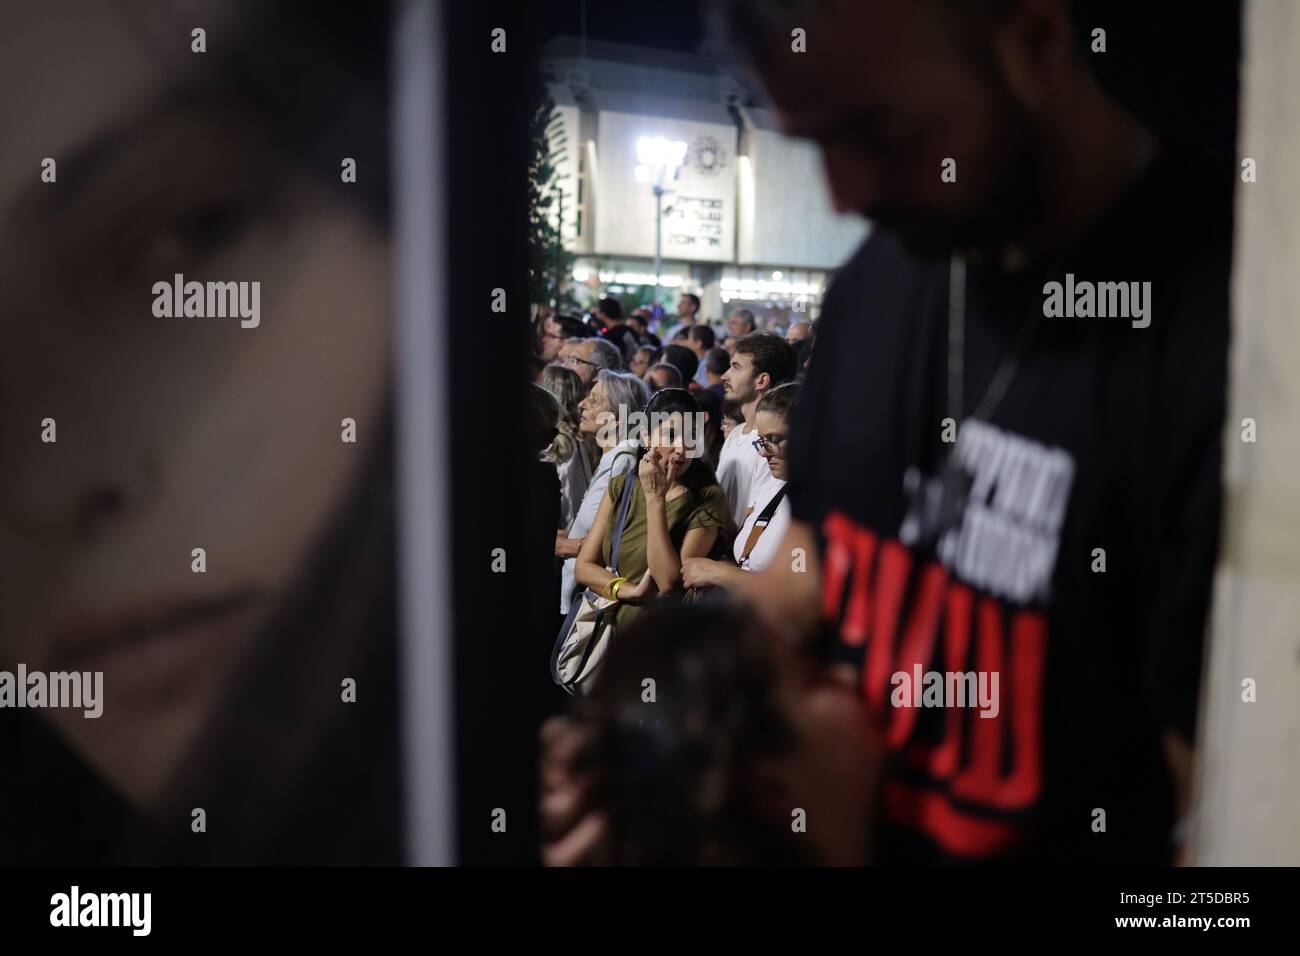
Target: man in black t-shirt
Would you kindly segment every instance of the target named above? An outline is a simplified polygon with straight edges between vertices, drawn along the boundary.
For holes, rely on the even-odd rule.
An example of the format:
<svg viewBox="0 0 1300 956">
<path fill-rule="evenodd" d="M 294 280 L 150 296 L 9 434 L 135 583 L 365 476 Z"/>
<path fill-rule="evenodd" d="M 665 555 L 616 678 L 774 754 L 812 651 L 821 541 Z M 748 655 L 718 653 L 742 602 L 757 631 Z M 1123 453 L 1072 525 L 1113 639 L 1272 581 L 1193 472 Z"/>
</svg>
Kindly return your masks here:
<svg viewBox="0 0 1300 956">
<path fill-rule="evenodd" d="M 820 147 L 834 207 L 870 217 L 874 232 L 834 279 L 818 322 L 818 353 L 791 428 L 789 560 L 775 560 L 747 589 L 767 619 L 838 663 L 858 683 L 886 752 L 875 854 L 880 862 L 1162 862 L 1173 858 L 1177 818 L 1186 810 L 1205 618 L 1218 541 L 1232 184 L 1165 143 L 1108 97 L 1088 71 L 1065 0 L 856 0 L 852 3 L 719 0 L 720 22 L 762 81 L 785 130 Z M 555 726 L 543 765 L 547 797 L 545 859 L 555 863 L 597 859 L 604 834 L 564 756 L 578 750 L 573 734 Z"/>
<path fill-rule="evenodd" d="M 1218 542 L 1232 176 L 1217 177 L 1156 138 L 1101 90 L 1076 50 L 1066 0 L 866 1 L 800 17 L 817 60 L 785 54 L 786 23 L 747 18 L 740 33 L 787 130 L 820 145 L 835 206 L 870 216 L 878 229 L 837 276 L 822 308 L 817 362 L 792 426 L 790 497 L 795 520 L 786 547 L 816 556 L 808 574 L 779 561 L 755 593 L 775 620 L 797 621 L 800 635 L 821 634 L 820 650 L 853 666 L 888 751 L 877 854 L 884 861 L 1160 862 L 1171 858 L 1176 815 L 1185 809 L 1207 603 Z"/>
<path fill-rule="evenodd" d="M 626 323 L 622 307 L 618 300 L 610 298 L 604 298 L 598 301 L 594 313 L 597 320 L 602 325 L 601 337 L 615 344 L 623 355 L 625 363 L 631 359 L 640 343 L 633 329 Z"/>
</svg>

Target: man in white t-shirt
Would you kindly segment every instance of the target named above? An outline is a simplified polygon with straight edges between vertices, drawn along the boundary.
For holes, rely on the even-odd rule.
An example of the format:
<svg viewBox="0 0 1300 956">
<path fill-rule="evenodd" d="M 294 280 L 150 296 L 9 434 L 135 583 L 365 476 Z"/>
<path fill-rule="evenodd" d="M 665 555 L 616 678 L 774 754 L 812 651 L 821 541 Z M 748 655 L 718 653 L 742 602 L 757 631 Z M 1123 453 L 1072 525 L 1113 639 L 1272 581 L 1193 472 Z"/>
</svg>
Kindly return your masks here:
<svg viewBox="0 0 1300 956">
<path fill-rule="evenodd" d="M 780 337 L 769 333 L 755 333 L 739 338 L 728 370 L 722 376 L 725 398 L 740 403 L 744 419 L 743 425 L 733 428 L 724 443 L 719 459 L 717 477 L 729 504 L 735 526 L 742 525 L 756 496 L 771 480 L 771 474 L 766 461 L 752 444 L 758 436 L 755 427 L 755 417 L 758 404 L 763 395 L 777 386 L 793 379 L 795 375 L 795 355 L 791 346 Z"/>
</svg>

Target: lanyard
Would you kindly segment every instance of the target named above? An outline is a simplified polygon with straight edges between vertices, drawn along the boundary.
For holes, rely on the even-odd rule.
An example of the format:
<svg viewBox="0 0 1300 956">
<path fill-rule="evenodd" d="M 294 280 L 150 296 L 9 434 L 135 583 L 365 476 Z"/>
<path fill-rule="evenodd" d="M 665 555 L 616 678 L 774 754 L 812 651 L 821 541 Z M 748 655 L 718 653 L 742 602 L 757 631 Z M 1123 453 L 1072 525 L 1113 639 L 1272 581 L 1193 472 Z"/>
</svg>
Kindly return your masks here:
<svg viewBox="0 0 1300 956">
<path fill-rule="evenodd" d="M 965 261 L 954 252 L 950 259 L 948 350 L 948 412 L 959 429 L 964 416 L 964 342 L 967 282 Z M 1010 347 L 977 405 L 972 417 L 988 421 L 1000 404 L 1019 369 L 1042 317 L 1041 309 L 1032 310 L 1022 323 Z"/>
</svg>

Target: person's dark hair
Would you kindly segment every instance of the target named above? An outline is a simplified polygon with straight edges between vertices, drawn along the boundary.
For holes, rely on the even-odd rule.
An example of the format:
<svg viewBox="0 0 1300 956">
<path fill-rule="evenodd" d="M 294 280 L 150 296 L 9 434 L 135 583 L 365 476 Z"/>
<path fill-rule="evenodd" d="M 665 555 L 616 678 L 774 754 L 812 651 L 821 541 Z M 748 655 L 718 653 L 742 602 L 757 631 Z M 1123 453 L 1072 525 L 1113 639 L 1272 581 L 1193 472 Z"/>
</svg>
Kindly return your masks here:
<svg viewBox="0 0 1300 956">
<path fill-rule="evenodd" d="M 302 168 L 331 170 L 337 183 L 338 155 L 352 156 L 368 172 L 349 187 L 373 221 L 387 225 L 390 216 L 388 159 L 389 27 L 395 6 L 385 0 L 373 5 L 319 4 L 304 0 L 286 0 L 282 3 L 233 2 L 225 42 L 213 44 L 209 54 L 219 83 L 252 111 L 263 131 L 285 157 L 301 163 Z M 129 20 L 139 20 L 145 12 L 127 7 L 122 11 Z M 286 83 L 284 77 L 310 78 L 310 82 Z"/>
<path fill-rule="evenodd" d="M 559 432 L 559 425 L 563 415 L 563 410 L 558 400 L 545 388 L 535 383 L 529 383 L 528 390 L 529 401 L 528 436 L 528 448 L 539 453 L 545 452 L 556 438 Z"/>
<path fill-rule="evenodd" d="M 724 400 L 722 410 L 723 417 L 739 424 L 744 422 L 743 407 L 738 401 L 732 400 Z"/>
<path fill-rule="evenodd" d="M 808 369 L 806 367 L 813 353 L 815 346 L 815 335 L 811 333 L 796 343 L 794 347 L 796 366 L 796 374 L 801 380 L 806 374 Z"/>
<path fill-rule="evenodd" d="M 761 412 L 773 413 L 788 422 L 791 417 L 791 412 L 798 398 L 801 387 L 797 382 L 788 382 L 766 392 L 760 399 L 756 407 L 756 413 Z"/>
<path fill-rule="evenodd" d="M 682 387 L 682 383 L 679 370 L 674 366 L 665 362 L 660 362 L 650 365 L 647 369 L 646 375 L 658 369 L 664 369 L 670 371 L 673 377 L 668 385 L 661 386 L 665 388 L 672 387 Z"/>
<path fill-rule="evenodd" d="M 702 412 L 693 392 L 681 387 L 667 387 L 654 392 L 644 410 L 646 421 L 652 423 L 654 414 L 665 415 L 679 413 L 685 416 L 693 416 Z M 702 490 L 706 487 L 717 483 L 716 475 L 706 457 L 690 458 L 690 464 L 678 479 L 698 501 Z M 728 514 L 722 524 L 730 527 L 730 519 Z"/>
<path fill-rule="evenodd" d="M 723 399 L 716 391 L 707 388 L 691 392 L 708 418 L 705 428 L 705 458 L 716 472 L 724 439 L 721 430 Z"/>
<path fill-rule="evenodd" d="M 690 300 L 698 313 L 701 303 L 700 298 L 695 293 L 683 293 L 682 298 Z"/>
<path fill-rule="evenodd" d="M 534 352 L 528 357 L 530 378 L 535 380 L 542 374 L 549 363 L 538 353 Z"/>
<path fill-rule="evenodd" d="M 747 308 L 738 308 L 733 314 L 739 316 L 746 324 L 750 333 L 756 330 L 757 326 L 756 318 L 753 312 Z"/>
<path fill-rule="evenodd" d="M 716 375 L 721 375 L 729 368 L 731 357 L 724 348 L 714 347 L 709 350 L 704 359 L 705 364 L 709 372 Z"/>
<path fill-rule="evenodd" d="M 607 297 L 599 300 L 597 304 L 597 308 L 602 316 L 611 321 L 622 321 L 624 317 L 624 313 L 621 303 L 616 299 Z"/>
<path fill-rule="evenodd" d="M 680 373 L 683 384 L 691 382 L 697 372 L 699 360 L 697 355 L 689 347 L 673 343 L 664 348 L 664 361 L 676 367 Z"/>
<path fill-rule="evenodd" d="M 770 332 L 756 332 L 740 337 L 737 341 L 735 355 L 743 354 L 749 356 L 754 366 L 755 375 L 765 372 L 771 377 L 773 386 L 790 381 L 795 377 L 796 368 L 794 350 L 784 339 Z"/>
<path fill-rule="evenodd" d="M 650 366 L 663 362 L 664 350 L 664 346 L 661 345 L 656 347 L 648 359 L 648 362 Z"/>
<path fill-rule="evenodd" d="M 579 318 L 569 315 L 562 315 L 551 318 L 559 329 L 558 333 L 562 339 L 585 338 L 590 336 L 590 331 L 586 324 Z"/>
<path fill-rule="evenodd" d="M 716 337 L 713 329 L 707 325 L 698 323 L 690 327 L 689 332 L 689 338 L 699 343 L 701 347 L 707 350 L 714 347 Z"/>
<path fill-rule="evenodd" d="M 771 640 L 748 611 L 728 605 L 686 605 L 666 601 L 642 611 L 612 643 L 599 681 L 580 707 L 579 718 L 594 730 L 599 764 L 604 770 L 614 865 L 737 865 L 809 863 L 811 858 L 786 827 L 765 821 L 751 782 L 754 763 L 796 747 L 797 737 L 779 705 L 777 661 Z M 643 702 L 643 681 L 648 673 L 656 676 L 656 704 Z"/>
</svg>

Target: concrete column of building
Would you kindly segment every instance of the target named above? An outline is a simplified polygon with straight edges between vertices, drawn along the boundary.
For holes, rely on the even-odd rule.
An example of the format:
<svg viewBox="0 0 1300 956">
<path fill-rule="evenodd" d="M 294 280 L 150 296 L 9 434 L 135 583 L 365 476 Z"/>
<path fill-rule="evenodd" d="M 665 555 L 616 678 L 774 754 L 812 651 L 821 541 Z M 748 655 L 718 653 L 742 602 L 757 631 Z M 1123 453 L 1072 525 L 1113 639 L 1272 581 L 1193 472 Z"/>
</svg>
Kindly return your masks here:
<svg viewBox="0 0 1300 956">
<path fill-rule="evenodd" d="M 723 268 L 719 265 L 696 265 L 691 270 L 692 280 L 699 285 L 701 304 L 701 316 L 705 322 L 715 324 L 726 320 L 725 307 L 721 298 L 721 283 Z"/>
<path fill-rule="evenodd" d="M 1199 784 L 1192 861 L 1204 865 L 1300 865 L 1300 631 L 1295 623 L 1300 619 L 1300 435 L 1300 327 L 1294 319 L 1300 310 L 1300 217 L 1300 137 L 1300 62 L 1293 52 L 1300 33 L 1300 4 L 1255 0 L 1244 6 L 1242 99 L 1233 277 L 1233 326 L 1225 452 L 1225 520 L 1204 686 L 1198 753 Z"/>
</svg>

